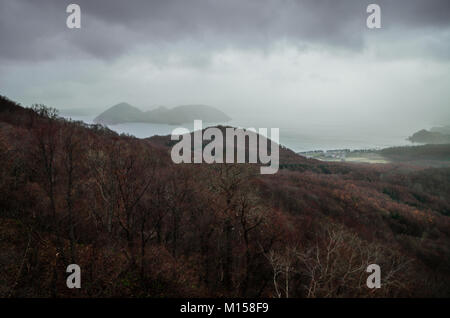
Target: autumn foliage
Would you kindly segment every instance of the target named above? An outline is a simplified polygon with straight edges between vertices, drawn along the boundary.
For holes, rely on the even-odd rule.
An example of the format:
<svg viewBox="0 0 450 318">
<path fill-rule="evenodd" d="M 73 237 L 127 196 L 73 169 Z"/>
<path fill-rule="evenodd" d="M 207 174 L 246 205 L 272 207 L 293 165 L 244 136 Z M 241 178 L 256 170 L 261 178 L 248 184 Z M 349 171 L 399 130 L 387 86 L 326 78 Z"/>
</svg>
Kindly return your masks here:
<svg viewBox="0 0 450 318">
<path fill-rule="evenodd" d="M 0 296 L 7 297 L 376 297 L 450 297 L 450 169 L 427 169 L 394 165 L 350 165 L 342 163 L 326 163 L 303 158 L 284 148 L 280 153 L 281 169 L 276 175 L 261 175 L 254 165 L 173 164 L 164 138 L 139 139 L 115 133 L 104 127 L 69 121 L 58 117 L 56 110 L 41 105 L 25 108 L 1 96 L 0 104 Z M 66 288 L 66 266 L 74 262 L 82 268 L 82 289 Z M 374 262 L 382 267 L 382 289 L 368 289 L 366 267 Z"/>
</svg>

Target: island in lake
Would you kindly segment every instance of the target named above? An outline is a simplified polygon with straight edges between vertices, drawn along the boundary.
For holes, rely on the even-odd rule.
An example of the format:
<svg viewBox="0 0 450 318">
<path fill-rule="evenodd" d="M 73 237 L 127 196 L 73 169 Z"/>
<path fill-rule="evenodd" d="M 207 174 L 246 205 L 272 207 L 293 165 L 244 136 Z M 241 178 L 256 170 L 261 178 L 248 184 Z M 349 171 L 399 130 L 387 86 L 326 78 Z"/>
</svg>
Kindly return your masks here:
<svg viewBox="0 0 450 318">
<path fill-rule="evenodd" d="M 414 143 L 435 144 L 450 144 L 450 126 L 443 126 L 441 127 L 434 127 L 429 130 L 423 129 L 415 133 L 407 139 Z"/>
<path fill-rule="evenodd" d="M 227 122 L 231 120 L 230 117 L 221 111 L 213 107 L 205 105 L 185 105 L 169 108 L 163 106 L 147 111 L 143 111 L 127 103 L 121 103 L 111 107 L 99 115 L 94 120 L 94 122 L 100 124 L 110 125 L 135 122 L 148 123 L 168 124 L 177 125 L 192 122 L 195 120 L 201 120 L 205 122 Z"/>
</svg>

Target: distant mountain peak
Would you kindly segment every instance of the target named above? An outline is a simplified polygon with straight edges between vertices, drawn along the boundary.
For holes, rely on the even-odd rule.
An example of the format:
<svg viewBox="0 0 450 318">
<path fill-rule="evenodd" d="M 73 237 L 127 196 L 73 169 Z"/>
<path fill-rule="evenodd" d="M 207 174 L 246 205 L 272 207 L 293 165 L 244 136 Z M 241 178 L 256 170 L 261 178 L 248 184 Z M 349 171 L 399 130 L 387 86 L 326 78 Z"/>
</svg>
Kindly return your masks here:
<svg viewBox="0 0 450 318">
<path fill-rule="evenodd" d="M 115 108 L 128 107 L 137 108 L 125 102 L 120 102 L 122 103 L 119 103 L 111 107 L 110 108 L 110 109 Z"/>
<path fill-rule="evenodd" d="M 189 123 L 197 119 L 203 120 L 206 123 L 217 123 L 229 121 L 231 118 L 221 111 L 213 107 L 205 105 L 187 105 L 177 106 L 170 109 L 164 106 L 160 106 L 152 110 L 143 112 L 140 109 L 125 102 L 122 102 L 111 107 L 99 115 L 94 120 L 94 122 L 102 124 L 117 124 L 131 122 L 143 122 L 150 123 L 171 124 L 175 125 L 180 124 Z"/>
<path fill-rule="evenodd" d="M 137 119 L 142 115 L 142 111 L 136 107 L 124 102 L 122 102 L 113 106 L 109 108 L 94 119 L 94 123 L 107 124 L 117 124 L 123 122 L 128 122 L 133 121 Z"/>
</svg>

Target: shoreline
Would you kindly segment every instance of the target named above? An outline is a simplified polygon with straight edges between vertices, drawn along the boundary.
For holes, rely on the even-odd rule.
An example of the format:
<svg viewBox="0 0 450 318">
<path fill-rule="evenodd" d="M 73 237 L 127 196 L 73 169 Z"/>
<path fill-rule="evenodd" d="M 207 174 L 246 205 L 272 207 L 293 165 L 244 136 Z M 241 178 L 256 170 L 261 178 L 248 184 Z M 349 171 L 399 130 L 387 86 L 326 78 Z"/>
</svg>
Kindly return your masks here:
<svg viewBox="0 0 450 318">
<path fill-rule="evenodd" d="M 318 150 L 301 152 L 297 152 L 297 154 L 305 157 L 322 161 L 331 162 L 362 163 L 380 164 L 395 163 L 402 163 L 425 167 L 450 167 L 450 144 L 416 144 L 405 146 L 398 146 L 381 148 L 361 149 L 357 150 L 343 149 L 327 150 L 329 151 Z"/>
</svg>

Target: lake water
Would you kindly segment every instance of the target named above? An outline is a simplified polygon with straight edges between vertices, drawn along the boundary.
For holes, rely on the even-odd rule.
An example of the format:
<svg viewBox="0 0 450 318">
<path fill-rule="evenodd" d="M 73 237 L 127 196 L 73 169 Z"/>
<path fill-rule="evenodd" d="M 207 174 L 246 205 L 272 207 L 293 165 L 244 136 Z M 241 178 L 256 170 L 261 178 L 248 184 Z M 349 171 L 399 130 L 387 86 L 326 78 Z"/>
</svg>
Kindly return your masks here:
<svg viewBox="0 0 450 318">
<path fill-rule="evenodd" d="M 416 130 L 412 129 L 381 129 L 377 127 L 352 127 L 330 123 L 324 123 L 304 122 L 297 125 L 289 125 L 261 120 L 256 121 L 252 119 L 243 119 L 239 120 L 235 120 L 225 123 L 203 123 L 203 128 L 220 124 L 243 128 L 265 128 L 278 127 L 280 130 L 280 144 L 281 144 L 297 152 L 316 150 L 347 149 L 378 149 L 395 146 L 410 145 L 413 144 L 405 139 Z M 108 125 L 110 129 L 118 133 L 124 133 L 132 135 L 138 138 L 145 138 L 157 135 L 170 135 L 174 129 L 180 126 L 162 124 L 142 123 L 124 123 L 126 124 Z M 89 124 L 93 123 L 94 116 L 64 116 L 64 117 L 82 121 Z M 193 132 L 193 123 L 182 126 Z"/>
</svg>

